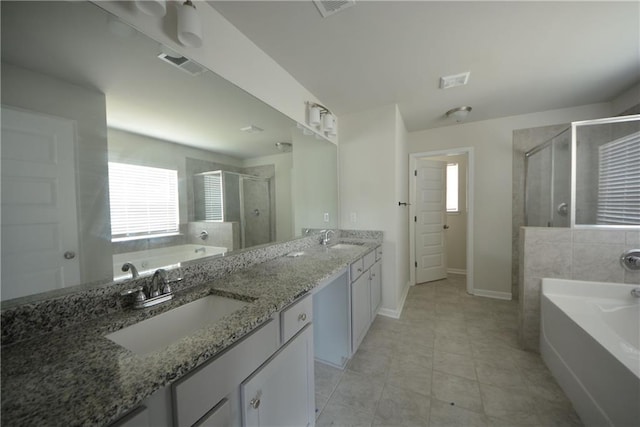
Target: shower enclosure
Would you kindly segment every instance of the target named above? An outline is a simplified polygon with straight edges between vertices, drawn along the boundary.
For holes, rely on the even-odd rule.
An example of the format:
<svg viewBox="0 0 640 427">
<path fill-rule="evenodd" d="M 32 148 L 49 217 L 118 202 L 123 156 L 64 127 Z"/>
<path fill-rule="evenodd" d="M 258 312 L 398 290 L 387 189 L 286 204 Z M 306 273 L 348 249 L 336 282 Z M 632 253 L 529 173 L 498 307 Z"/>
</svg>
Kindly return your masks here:
<svg viewBox="0 0 640 427">
<path fill-rule="evenodd" d="M 576 122 L 556 136 L 525 153 L 525 226 L 570 227 L 610 226 L 617 227 L 640 226 L 640 115 L 634 115 Z"/>
<path fill-rule="evenodd" d="M 272 224 L 270 179 L 227 171 L 218 170 L 201 173 L 194 175 L 194 210 L 196 221 L 235 222 L 239 223 L 239 234 L 240 248 L 244 248 L 269 243 L 274 240 Z"/>
<path fill-rule="evenodd" d="M 539 145 L 533 149 L 525 153 L 525 225 L 529 226 L 550 227 L 567 227 L 571 224 L 569 214 L 571 195 L 571 133 L 569 127 L 551 139 Z"/>
</svg>

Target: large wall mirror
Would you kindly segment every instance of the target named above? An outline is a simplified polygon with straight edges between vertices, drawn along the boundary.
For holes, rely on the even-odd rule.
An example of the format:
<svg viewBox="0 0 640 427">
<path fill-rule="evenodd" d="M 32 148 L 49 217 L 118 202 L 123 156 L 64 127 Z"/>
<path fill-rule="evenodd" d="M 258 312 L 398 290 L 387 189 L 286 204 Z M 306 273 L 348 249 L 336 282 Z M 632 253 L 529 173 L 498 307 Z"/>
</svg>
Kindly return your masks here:
<svg viewBox="0 0 640 427">
<path fill-rule="evenodd" d="M 306 135 L 292 120 L 212 72 L 143 35 L 90 2 L 45 1 L 41 2 L 1 1 L 2 58 L 2 166 L 2 270 L 1 295 L 3 304 L 24 302 L 26 296 L 47 297 L 57 290 L 72 291 L 79 285 L 131 279 L 133 268 L 122 267 L 129 262 L 142 275 L 187 261 L 294 238 L 305 228 L 337 227 L 337 146 L 314 135 Z"/>
</svg>

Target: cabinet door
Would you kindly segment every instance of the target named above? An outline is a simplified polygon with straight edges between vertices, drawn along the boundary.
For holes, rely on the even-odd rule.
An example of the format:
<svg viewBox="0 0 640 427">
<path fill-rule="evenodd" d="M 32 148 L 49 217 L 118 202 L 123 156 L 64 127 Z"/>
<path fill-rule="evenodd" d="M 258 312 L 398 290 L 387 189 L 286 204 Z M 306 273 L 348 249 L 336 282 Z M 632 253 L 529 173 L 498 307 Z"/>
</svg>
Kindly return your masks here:
<svg viewBox="0 0 640 427">
<path fill-rule="evenodd" d="M 302 331 L 263 365 L 241 385 L 243 426 L 309 426 L 314 424 L 315 416 L 314 370 L 313 359 L 313 330 L 312 325 L 307 325 Z"/>
<path fill-rule="evenodd" d="M 359 345 L 367 331 L 370 323 L 371 316 L 370 285 L 369 274 L 364 274 L 352 283 L 352 353 L 355 353 Z"/>
<path fill-rule="evenodd" d="M 381 270 L 381 261 L 379 261 L 374 264 L 370 270 L 371 312 L 371 323 L 374 320 L 380 306 L 381 302 L 382 293 Z"/>
</svg>

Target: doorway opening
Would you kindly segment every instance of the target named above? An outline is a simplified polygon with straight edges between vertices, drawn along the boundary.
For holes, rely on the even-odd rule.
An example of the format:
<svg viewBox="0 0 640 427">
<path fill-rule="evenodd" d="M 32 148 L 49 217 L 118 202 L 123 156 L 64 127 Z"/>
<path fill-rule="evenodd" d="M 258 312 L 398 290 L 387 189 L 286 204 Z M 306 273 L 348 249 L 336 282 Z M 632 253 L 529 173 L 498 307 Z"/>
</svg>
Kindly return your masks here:
<svg viewBox="0 0 640 427">
<path fill-rule="evenodd" d="M 473 247 L 474 153 L 471 147 L 410 154 L 410 260 L 412 267 L 410 276 L 412 285 L 446 278 L 448 274 L 464 274 L 466 278 L 466 289 L 469 294 L 474 294 L 473 271 Z M 447 194 L 447 181 L 449 181 L 449 194 Z M 458 185 L 454 185 L 457 177 Z"/>
</svg>

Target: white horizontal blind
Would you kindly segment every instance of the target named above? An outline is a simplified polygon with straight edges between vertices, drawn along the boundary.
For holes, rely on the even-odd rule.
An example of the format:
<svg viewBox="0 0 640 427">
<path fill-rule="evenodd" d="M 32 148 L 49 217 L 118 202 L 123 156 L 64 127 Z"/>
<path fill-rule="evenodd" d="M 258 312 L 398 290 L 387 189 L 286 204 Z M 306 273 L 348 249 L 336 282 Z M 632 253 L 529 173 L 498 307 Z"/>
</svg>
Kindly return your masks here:
<svg viewBox="0 0 640 427">
<path fill-rule="evenodd" d="M 223 201 L 222 178 L 221 173 L 210 174 L 204 175 L 205 209 L 205 219 L 209 221 L 224 221 L 223 206 Z"/>
<path fill-rule="evenodd" d="M 178 185 L 177 171 L 129 164 L 109 162 L 109 183 L 112 239 L 116 240 L 129 237 L 158 235 L 179 232 Z"/>
<path fill-rule="evenodd" d="M 599 147 L 599 178 L 597 212 L 597 224 L 640 225 L 640 131 L 632 134 L 603 145 Z"/>
</svg>

